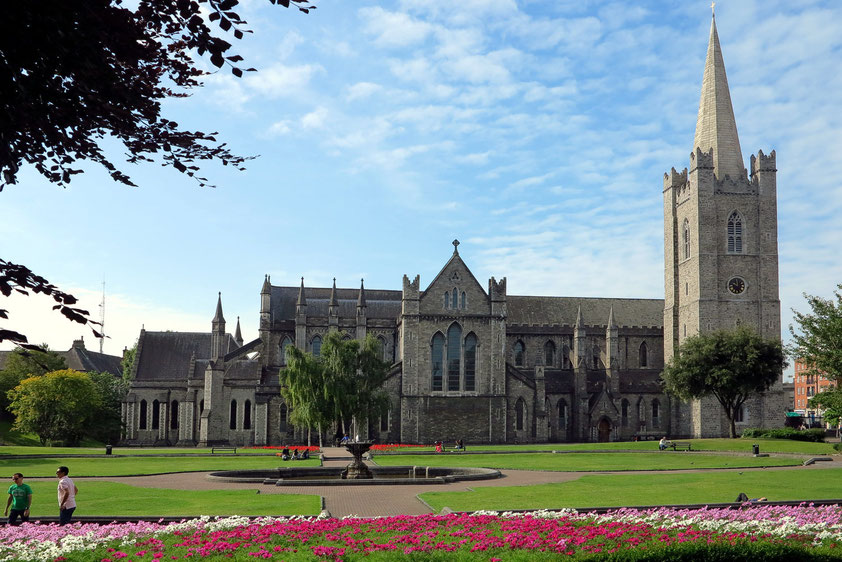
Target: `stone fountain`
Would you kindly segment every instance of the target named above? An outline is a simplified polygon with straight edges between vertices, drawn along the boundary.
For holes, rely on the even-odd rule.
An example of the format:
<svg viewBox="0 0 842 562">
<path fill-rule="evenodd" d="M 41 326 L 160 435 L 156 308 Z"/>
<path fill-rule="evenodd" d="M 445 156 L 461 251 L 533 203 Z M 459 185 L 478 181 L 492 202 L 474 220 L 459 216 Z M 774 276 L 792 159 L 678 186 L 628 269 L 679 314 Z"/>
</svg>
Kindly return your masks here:
<svg viewBox="0 0 842 562">
<path fill-rule="evenodd" d="M 344 444 L 345 448 L 352 454 L 354 458 L 353 462 L 348 465 L 343 472 L 342 478 L 351 480 L 356 479 L 370 479 L 374 478 L 368 466 L 363 462 L 362 457 L 373 445 L 373 441 L 358 441 L 350 442 Z"/>
</svg>

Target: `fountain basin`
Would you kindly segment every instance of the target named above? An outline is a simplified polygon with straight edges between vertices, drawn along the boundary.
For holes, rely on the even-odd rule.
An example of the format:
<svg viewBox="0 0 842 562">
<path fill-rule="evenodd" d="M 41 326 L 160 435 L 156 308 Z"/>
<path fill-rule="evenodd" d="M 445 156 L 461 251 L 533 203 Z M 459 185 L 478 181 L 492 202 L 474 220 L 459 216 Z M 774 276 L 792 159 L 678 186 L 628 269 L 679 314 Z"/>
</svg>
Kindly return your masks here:
<svg viewBox="0 0 842 562">
<path fill-rule="evenodd" d="M 342 473 L 345 469 L 341 467 L 280 467 L 275 469 L 219 471 L 210 473 L 207 478 L 214 481 L 225 482 L 255 483 L 279 486 L 328 486 L 373 485 L 447 484 L 452 482 L 494 479 L 502 476 L 499 470 L 483 468 L 400 466 L 368 467 L 374 477 L 370 479 L 342 479 Z"/>
</svg>

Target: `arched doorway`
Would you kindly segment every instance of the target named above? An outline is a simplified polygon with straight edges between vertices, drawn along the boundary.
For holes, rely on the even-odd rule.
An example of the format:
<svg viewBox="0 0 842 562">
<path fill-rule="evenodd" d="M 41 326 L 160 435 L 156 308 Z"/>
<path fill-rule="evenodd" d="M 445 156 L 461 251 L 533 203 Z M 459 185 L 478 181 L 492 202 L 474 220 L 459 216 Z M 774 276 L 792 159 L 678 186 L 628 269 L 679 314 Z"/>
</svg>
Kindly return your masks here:
<svg viewBox="0 0 842 562">
<path fill-rule="evenodd" d="M 610 440 L 611 425 L 608 419 L 603 418 L 603 419 L 599 421 L 597 429 L 598 429 L 598 442 L 609 442 Z"/>
</svg>

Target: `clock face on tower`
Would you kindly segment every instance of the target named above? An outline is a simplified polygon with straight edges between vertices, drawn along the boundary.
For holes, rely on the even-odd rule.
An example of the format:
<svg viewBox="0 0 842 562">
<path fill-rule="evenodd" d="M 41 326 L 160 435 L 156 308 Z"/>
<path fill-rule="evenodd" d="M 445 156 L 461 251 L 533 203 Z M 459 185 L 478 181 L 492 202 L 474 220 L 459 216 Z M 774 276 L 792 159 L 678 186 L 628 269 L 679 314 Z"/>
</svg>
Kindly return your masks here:
<svg viewBox="0 0 842 562">
<path fill-rule="evenodd" d="M 733 277 L 728 282 L 728 290 L 733 294 L 738 295 L 743 293 L 745 289 L 745 281 L 738 277 Z"/>
</svg>

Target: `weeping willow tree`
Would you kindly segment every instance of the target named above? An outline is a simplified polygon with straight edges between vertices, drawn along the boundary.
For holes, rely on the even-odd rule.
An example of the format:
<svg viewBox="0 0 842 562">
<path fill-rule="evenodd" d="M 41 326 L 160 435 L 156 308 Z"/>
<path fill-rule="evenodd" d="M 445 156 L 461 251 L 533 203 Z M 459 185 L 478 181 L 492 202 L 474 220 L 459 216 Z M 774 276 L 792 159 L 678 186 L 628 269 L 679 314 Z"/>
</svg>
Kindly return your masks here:
<svg viewBox="0 0 842 562">
<path fill-rule="evenodd" d="M 320 437 L 323 429 L 336 422 L 338 427 L 344 429 L 345 420 L 354 420 L 359 424 L 386 412 L 389 407 L 389 399 L 382 387 L 388 374 L 389 363 L 381 360 L 381 353 L 377 340 L 369 335 L 364 341 L 344 340 L 338 332 L 331 332 L 325 338 L 318 357 L 293 347 L 287 348 L 287 367 L 280 371 L 281 392 L 289 410 L 290 421 L 295 425 L 318 429 Z"/>
</svg>

